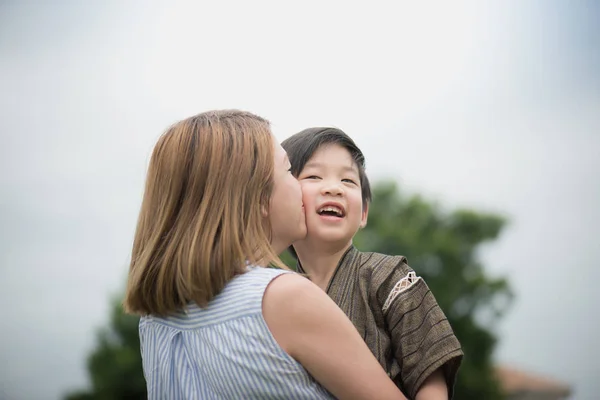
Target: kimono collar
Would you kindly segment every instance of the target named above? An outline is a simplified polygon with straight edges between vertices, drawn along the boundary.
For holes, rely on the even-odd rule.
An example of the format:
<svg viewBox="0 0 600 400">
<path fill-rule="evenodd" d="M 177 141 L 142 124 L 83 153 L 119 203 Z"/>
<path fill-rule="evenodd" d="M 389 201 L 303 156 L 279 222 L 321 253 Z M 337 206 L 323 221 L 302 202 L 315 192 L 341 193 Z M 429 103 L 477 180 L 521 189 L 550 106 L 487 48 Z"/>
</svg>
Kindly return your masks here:
<svg viewBox="0 0 600 400">
<path fill-rule="evenodd" d="M 355 246 L 351 244 L 348 249 L 344 252 L 337 265 L 333 273 L 327 288 L 327 292 L 328 291 L 341 265 L 348 261 L 352 260 L 354 258 L 353 255 L 359 253 Z M 296 268 L 297 272 L 303 274 L 307 274 L 302 267 L 300 260 L 297 258 Z"/>
</svg>

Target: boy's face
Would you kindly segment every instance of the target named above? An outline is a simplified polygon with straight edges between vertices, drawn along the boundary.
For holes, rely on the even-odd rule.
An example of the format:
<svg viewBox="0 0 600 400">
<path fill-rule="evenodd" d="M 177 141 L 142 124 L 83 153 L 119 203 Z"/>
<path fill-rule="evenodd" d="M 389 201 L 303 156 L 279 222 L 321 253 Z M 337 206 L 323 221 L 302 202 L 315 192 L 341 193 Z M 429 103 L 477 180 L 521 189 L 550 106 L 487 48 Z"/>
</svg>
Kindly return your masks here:
<svg viewBox="0 0 600 400">
<path fill-rule="evenodd" d="M 367 219 L 367 209 L 363 209 L 360 180 L 357 166 L 346 149 L 338 144 L 328 144 L 321 147 L 314 153 L 298 176 L 302 188 L 308 234 L 306 239 L 330 242 L 350 241 L 360 227 L 365 227 Z"/>
</svg>

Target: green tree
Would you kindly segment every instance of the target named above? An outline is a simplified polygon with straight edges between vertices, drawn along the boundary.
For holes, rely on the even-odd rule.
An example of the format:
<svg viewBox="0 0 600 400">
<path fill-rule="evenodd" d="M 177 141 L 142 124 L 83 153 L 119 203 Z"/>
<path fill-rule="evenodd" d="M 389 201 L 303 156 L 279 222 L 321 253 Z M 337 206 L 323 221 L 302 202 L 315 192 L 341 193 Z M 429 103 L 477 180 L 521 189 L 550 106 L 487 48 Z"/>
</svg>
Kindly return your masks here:
<svg viewBox="0 0 600 400">
<path fill-rule="evenodd" d="M 477 399 L 496 400 L 502 398 L 493 370 L 492 355 L 497 339 L 493 333 L 490 321 L 483 321 L 484 317 L 497 321 L 506 309 L 512 297 L 506 280 L 490 278 L 477 258 L 477 251 L 481 244 L 496 240 L 506 223 L 501 216 L 466 210 L 444 211 L 441 206 L 416 195 L 408 196 L 402 193 L 394 183 L 384 182 L 373 186 L 374 199 L 370 208 L 368 224 L 356 237 L 355 244 L 359 249 L 406 256 L 411 266 L 425 279 L 448 318 L 466 354 L 457 378 L 456 399 Z M 65 400 L 146 399 L 146 388 L 142 370 L 138 332 L 138 317 L 123 314 L 119 301 L 114 301 L 109 327 L 99 331 L 97 347 L 88 358 L 88 370 L 92 383 L 91 391 L 72 393 Z M 282 259 L 293 267 L 293 259 L 286 253 Z"/>
<path fill-rule="evenodd" d="M 138 332 L 139 317 L 125 314 L 122 308 L 120 300 L 113 300 L 112 305 L 110 323 L 108 328 L 101 329 L 98 334 L 96 349 L 92 352 L 87 361 L 87 367 L 91 380 L 91 390 L 74 392 L 66 396 L 65 400 L 124 400 L 147 399 L 145 380 L 143 374 L 140 352 L 140 342 Z"/>
<path fill-rule="evenodd" d="M 409 264 L 426 281 L 448 318 L 463 348 L 465 355 L 457 380 L 455 394 L 457 399 L 483 399 L 490 400 L 503 398 L 493 372 L 492 355 L 497 339 L 492 331 L 494 322 L 498 320 L 509 305 L 512 295 L 506 279 L 488 277 L 477 257 L 477 251 L 481 244 L 495 240 L 507 222 L 501 216 L 468 210 L 445 211 L 441 206 L 418 195 L 407 196 L 392 182 L 382 182 L 373 188 L 373 202 L 369 211 L 368 225 L 356 236 L 355 244 L 359 249 L 406 256 Z"/>
</svg>

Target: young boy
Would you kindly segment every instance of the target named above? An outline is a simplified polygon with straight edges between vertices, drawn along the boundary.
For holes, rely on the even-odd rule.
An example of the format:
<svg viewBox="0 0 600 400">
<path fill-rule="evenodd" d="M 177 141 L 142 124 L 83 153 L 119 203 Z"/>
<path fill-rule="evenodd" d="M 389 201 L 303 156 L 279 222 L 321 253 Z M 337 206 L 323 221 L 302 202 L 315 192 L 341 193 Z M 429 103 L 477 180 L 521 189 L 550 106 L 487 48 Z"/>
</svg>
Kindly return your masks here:
<svg viewBox="0 0 600 400">
<path fill-rule="evenodd" d="M 308 234 L 306 238 L 293 244 L 290 250 L 297 258 L 297 268 L 325 291 L 350 318 L 373 353 L 398 387 L 411 399 L 448 399 L 452 397 L 456 375 L 463 356 L 460 344 L 446 318 L 426 284 L 408 265 L 405 257 L 361 252 L 352 245 L 353 236 L 366 224 L 371 193 L 363 154 L 350 137 L 337 128 L 309 128 L 286 139 L 282 144 L 292 165 L 291 173 L 301 181 Z"/>
</svg>

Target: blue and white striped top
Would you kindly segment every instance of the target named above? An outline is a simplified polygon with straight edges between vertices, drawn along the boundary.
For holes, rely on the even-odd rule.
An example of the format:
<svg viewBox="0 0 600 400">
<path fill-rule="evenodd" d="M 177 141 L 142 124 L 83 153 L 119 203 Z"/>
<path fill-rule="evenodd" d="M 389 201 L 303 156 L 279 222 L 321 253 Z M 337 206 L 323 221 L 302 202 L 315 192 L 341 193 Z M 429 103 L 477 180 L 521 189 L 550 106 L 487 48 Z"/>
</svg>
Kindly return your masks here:
<svg viewBox="0 0 600 400">
<path fill-rule="evenodd" d="M 189 306 L 184 312 L 164 318 L 150 316 L 141 318 L 139 328 L 143 366 L 148 392 L 148 399 L 154 400 L 201 399 L 329 399 L 334 398 L 309 375 L 307 371 L 278 345 L 268 328 L 262 314 L 262 301 L 265 289 L 272 280 L 286 271 L 251 266 L 248 272 L 235 278 L 203 309 L 194 304 Z"/>
</svg>

